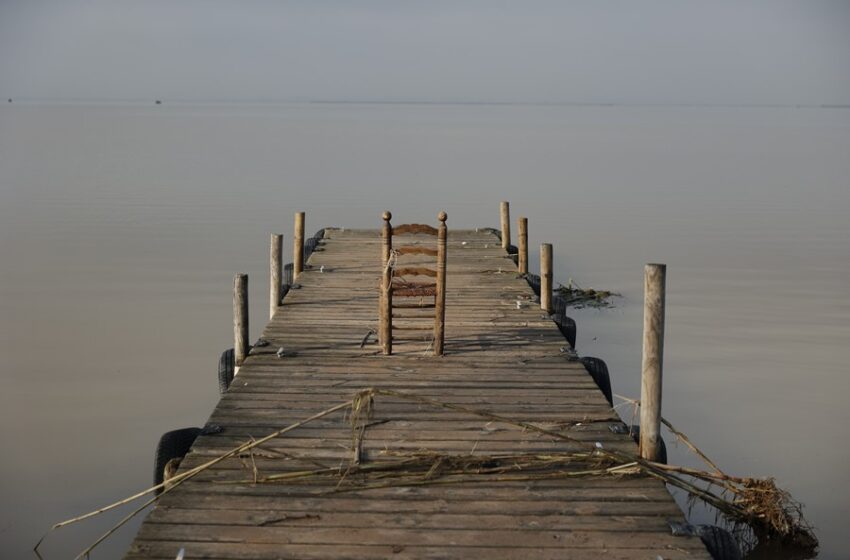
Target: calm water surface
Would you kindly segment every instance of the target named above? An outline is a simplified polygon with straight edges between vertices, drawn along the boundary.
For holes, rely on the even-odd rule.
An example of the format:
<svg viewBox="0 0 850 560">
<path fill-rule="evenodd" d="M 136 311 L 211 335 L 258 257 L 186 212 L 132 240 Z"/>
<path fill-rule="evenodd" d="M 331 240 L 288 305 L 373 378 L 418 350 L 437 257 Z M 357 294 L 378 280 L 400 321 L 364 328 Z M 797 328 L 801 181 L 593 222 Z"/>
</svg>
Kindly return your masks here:
<svg viewBox="0 0 850 560">
<path fill-rule="evenodd" d="M 51 523 L 95 508 L 150 484 L 155 441 L 167 429 L 203 424 L 218 399 L 215 374 L 219 352 L 231 345 L 231 281 L 235 271 L 251 274 L 252 337 L 258 334 L 267 311 L 267 234 L 282 231 L 290 240 L 292 212 L 306 210 L 310 232 L 324 226 L 377 227 L 385 207 L 404 221 L 433 221 L 439 208 L 448 210 L 450 226 L 497 226 L 499 199 L 511 199 L 513 213 L 530 217 L 530 244 L 555 243 L 556 280 L 618 291 L 624 296 L 615 310 L 576 310 L 579 353 L 607 360 L 616 394 L 639 395 L 642 266 L 651 261 L 668 263 L 668 314 L 664 398 L 664 413 L 731 474 L 773 476 L 804 503 L 822 541 L 821 558 L 847 558 L 846 520 L 850 514 L 850 450 L 847 444 L 850 333 L 850 111 L 819 109 L 622 108 L 368 105 L 166 106 L 0 106 L 0 348 L 3 358 L 0 400 L 0 547 L 2 558 L 22 558 Z M 109 527 L 106 519 L 53 534 L 45 546 L 51 558 L 66 558 Z M 114 558 L 127 549 L 137 523 L 112 538 L 94 558 Z M 671 448 L 672 461 L 692 463 L 682 449 Z"/>
</svg>

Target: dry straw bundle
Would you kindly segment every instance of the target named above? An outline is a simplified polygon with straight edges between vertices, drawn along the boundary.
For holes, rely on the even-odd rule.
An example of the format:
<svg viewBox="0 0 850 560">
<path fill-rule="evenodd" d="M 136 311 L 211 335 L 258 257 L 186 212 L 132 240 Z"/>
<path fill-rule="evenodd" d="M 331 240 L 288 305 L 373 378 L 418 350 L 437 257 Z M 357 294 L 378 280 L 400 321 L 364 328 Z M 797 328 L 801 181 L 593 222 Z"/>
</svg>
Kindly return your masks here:
<svg viewBox="0 0 850 560">
<path fill-rule="evenodd" d="M 77 559 L 85 557 L 99 544 L 154 502 L 183 483 L 228 458 L 250 459 L 244 464 L 253 471 L 250 478 L 229 483 L 283 484 L 292 483 L 314 483 L 327 486 L 332 481 L 329 492 L 363 491 L 376 488 L 474 483 L 479 482 L 545 480 L 584 477 L 652 476 L 686 492 L 692 500 L 699 500 L 715 508 L 749 543 L 770 541 L 813 551 L 817 546 L 817 539 L 802 513 L 802 506 L 770 478 L 735 477 L 725 473 L 667 421 L 663 421 L 673 434 L 707 465 L 708 471 L 647 461 L 636 454 L 609 449 L 527 422 L 399 391 L 369 388 L 358 392 L 350 399 L 258 439 L 253 438 L 207 462 L 178 474 L 165 482 L 92 512 L 56 524 L 48 532 L 76 523 L 152 495 L 78 555 Z M 368 428 L 378 422 L 371 422 L 376 405 L 376 397 L 390 397 L 439 409 L 455 411 L 543 435 L 570 444 L 571 450 L 580 445 L 582 450 L 553 453 L 529 453 L 496 455 L 449 454 L 429 449 L 408 453 L 386 451 L 386 460 L 363 462 L 361 449 Z M 254 462 L 254 451 L 267 442 L 314 421 L 337 412 L 344 412 L 351 429 L 351 460 L 339 467 L 330 468 L 319 465 L 314 469 L 262 475 Z M 36 554 L 44 536 L 35 546 Z M 623 399 L 637 406 L 638 401 Z"/>
</svg>

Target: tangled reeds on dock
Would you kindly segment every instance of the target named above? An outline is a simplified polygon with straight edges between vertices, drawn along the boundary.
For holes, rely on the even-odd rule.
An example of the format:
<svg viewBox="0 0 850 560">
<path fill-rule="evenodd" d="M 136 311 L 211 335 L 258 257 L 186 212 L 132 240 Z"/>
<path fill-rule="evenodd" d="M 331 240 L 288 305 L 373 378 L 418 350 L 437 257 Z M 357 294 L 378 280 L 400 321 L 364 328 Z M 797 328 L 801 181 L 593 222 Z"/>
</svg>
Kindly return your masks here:
<svg viewBox="0 0 850 560">
<path fill-rule="evenodd" d="M 817 540 L 798 503 L 771 478 L 736 477 L 725 473 L 667 420 L 663 421 L 673 434 L 711 469 L 702 470 L 648 461 L 638 455 L 607 449 L 599 443 L 589 443 L 569 435 L 571 425 L 555 429 L 510 419 L 497 413 L 473 409 L 412 394 L 387 389 L 367 389 L 358 392 L 349 400 L 332 406 L 298 422 L 281 428 L 259 439 L 253 438 L 201 465 L 173 476 L 161 484 L 86 515 L 57 524 L 53 529 L 77 522 L 126 504 L 150 494 L 155 495 L 122 520 L 77 557 L 86 556 L 102 541 L 159 497 L 228 458 L 241 459 L 243 467 L 250 472 L 247 478 L 218 482 L 222 484 L 315 484 L 328 493 L 372 490 L 381 488 L 509 482 L 591 477 L 653 477 L 687 492 L 691 499 L 699 500 L 717 509 L 737 532 L 750 531 L 757 541 L 767 540 L 805 549 L 817 548 Z M 382 460 L 362 461 L 361 450 L 377 409 L 376 400 L 381 397 L 392 397 L 438 409 L 455 411 L 518 430 L 534 432 L 557 441 L 581 446 L 582 450 L 540 453 L 512 453 L 488 455 L 454 454 L 427 449 L 409 452 L 387 451 Z M 261 452 L 266 457 L 289 458 L 263 448 L 263 444 L 335 412 L 342 414 L 351 431 L 351 457 L 337 466 L 265 474 L 256 466 L 255 453 Z"/>
<path fill-rule="evenodd" d="M 702 470 L 648 461 L 638 455 L 605 449 L 601 444 L 589 444 L 570 436 L 568 428 L 557 431 L 530 423 L 515 421 L 495 413 L 477 410 L 391 390 L 368 389 L 355 394 L 347 409 L 352 432 L 352 462 L 333 468 L 324 468 L 264 476 L 256 470 L 256 464 L 252 462 L 253 478 L 235 482 L 281 483 L 329 478 L 338 482 L 334 492 L 401 486 L 437 484 L 456 484 L 486 481 L 518 481 L 601 476 L 652 476 L 683 490 L 693 499 L 702 501 L 721 512 L 729 524 L 737 529 L 750 529 L 758 539 L 776 541 L 797 547 L 812 548 L 817 546 L 817 540 L 802 511 L 802 505 L 777 486 L 772 478 L 735 477 L 725 473 L 667 420 L 662 421 L 673 434 L 711 469 Z M 553 439 L 587 447 L 582 451 L 489 455 L 451 454 L 425 449 L 408 453 L 386 452 L 389 460 L 360 463 L 360 450 L 375 409 L 375 398 L 381 396 L 394 397 L 440 409 L 457 411 L 517 429 L 535 432 Z M 704 483 L 706 487 L 697 486 L 698 481 Z"/>
<path fill-rule="evenodd" d="M 93 512 L 55 525 L 60 528 L 130 504 L 142 503 L 79 555 L 85 556 L 134 516 L 155 504 L 126 558 L 172 558 L 184 544 L 186 557 L 276 558 L 283 554 L 311 558 L 378 557 L 512 558 L 521 555 L 561 559 L 566 551 L 577 558 L 710 558 L 699 537 L 673 535 L 671 525 L 686 522 L 665 485 L 676 487 L 720 510 L 731 525 L 749 529 L 752 538 L 782 540 L 814 547 L 817 543 L 796 502 L 769 479 L 728 476 L 660 415 L 664 301 L 664 265 L 647 266 L 647 317 L 639 448 L 601 390 L 603 367 L 590 374 L 585 365 L 600 359 L 579 356 L 557 324 L 563 304 L 553 300 L 551 247 L 543 249 L 537 306 L 530 285 L 518 270 L 527 269 L 528 222 L 519 221 L 520 243 L 515 270 L 508 236 L 485 230 L 450 230 L 447 239 L 444 357 L 433 357 L 434 308 L 410 303 L 391 318 L 392 355 L 387 355 L 363 333 L 378 333 L 378 279 L 386 273 L 379 231 L 325 229 L 313 242 L 315 254 L 295 247 L 291 290 L 271 285 L 270 321 L 261 335 L 262 344 L 248 345 L 247 282 L 236 281 L 233 368 L 223 383 L 223 397 L 192 447 L 169 480 Z M 664 425 L 706 463 L 704 470 L 664 464 L 659 458 L 660 426 Z M 272 283 L 281 280 L 280 237 L 272 237 Z M 303 239 L 304 216 L 296 220 L 296 239 Z M 428 328 L 415 331 L 424 316 Z M 411 233 L 405 243 L 420 243 Z"/>
</svg>

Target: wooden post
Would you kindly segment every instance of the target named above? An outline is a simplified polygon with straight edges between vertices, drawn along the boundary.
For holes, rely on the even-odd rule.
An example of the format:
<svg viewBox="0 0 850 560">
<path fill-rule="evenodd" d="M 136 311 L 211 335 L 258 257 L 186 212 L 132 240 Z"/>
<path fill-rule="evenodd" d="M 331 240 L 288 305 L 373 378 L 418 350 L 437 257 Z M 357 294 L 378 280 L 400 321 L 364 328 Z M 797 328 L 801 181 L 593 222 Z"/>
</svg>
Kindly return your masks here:
<svg viewBox="0 0 850 560">
<path fill-rule="evenodd" d="M 553 263 L 552 248 L 552 244 L 541 244 L 540 251 L 540 297 L 541 309 L 550 315 L 552 312 L 552 295 L 553 273 L 552 269 Z"/>
<path fill-rule="evenodd" d="M 501 223 L 501 237 L 502 247 L 506 250 L 508 250 L 510 246 L 510 224 L 509 201 L 502 201 L 500 205 Z"/>
<path fill-rule="evenodd" d="M 392 354 L 392 294 L 391 290 L 393 273 L 391 264 L 392 240 L 391 212 L 385 210 L 383 214 L 382 239 L 382 267 L 380 305 L 380 317 L 379 340 L 384 355 Z"/>
<path fill-rule="evenodd" d="M 234 339 L 235 365 L 240 366 L 246 358 L 249 351 L 249 318 L 248 295 L 248 276 L 245 274 L 237 274 L 234 279 L 233 309 L 234 313 Z"/>
<path fill-rule="evenodd" d="M 279 234 L 272 234 L 270 246 L 270 285 L 269 318 L 273 318 L 281 302 L 282 292 L 282 251 L 283 235 Z"/>
<path fill-rule="evenodd" d="M 305 216 L 305 212 L 297 212 L 295 215 L 293 247 L 293 281 L 297 280 L 304 268 L 304 242 Z"/>
<path fill-rule="evenodd" d="M 446 224 L 447 214 L 445 211 L 441 211 L 438 216 L 440 223 L 438 227 L 436 291 L 435 304 L 434 351 L 434 355 L 438 356 L 442 356 L 444 352 L 445 305 L 446 272 L 447 250 L 447 228 Z"/>
<path fill-rule="evenodd" d="M 641 392 L 640 429 L 639 447 L 641 458 L 656 462 L 660 458 L 661 446 L 660 428 L 661 420 L 663 351 L 665 323 L 665 304 L 666 264 L 646 264 L 645 269 L 645 290 Z"/>
<path fill-rule="evenodd" d="M 520 274 L 528 274 L 528 235 L 527 233 L 528 221 L 526 217 L 520 217 L 518 220 L 518 266 Z"/>
</svg>

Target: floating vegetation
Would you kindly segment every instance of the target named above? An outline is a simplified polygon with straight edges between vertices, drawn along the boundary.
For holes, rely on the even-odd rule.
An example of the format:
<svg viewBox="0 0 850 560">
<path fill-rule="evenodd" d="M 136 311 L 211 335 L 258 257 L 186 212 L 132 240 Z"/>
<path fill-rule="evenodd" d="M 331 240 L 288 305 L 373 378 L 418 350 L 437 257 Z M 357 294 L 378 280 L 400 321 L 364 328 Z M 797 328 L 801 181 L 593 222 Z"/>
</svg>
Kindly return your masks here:
<svg viewBox="0 0 850 560">
<path fill-rule="evenodd" d="M 731 476 L 725 473 L 685 436 L 662 416 L 661 421 L 676 438 L 677 442 L 682 443 L 711 470 L 704 470 L 650 462 L 646 473 L 687 492 L 690 502 L 700 501 L 714 507 L 726 520 L 746 548 L 763 548 L 776 546 L 795 550 L 804 558 L 813 557 L 818 547 L 818 541 L 811 526 L 803 515 L 803 505 L 792 497 L 789 492 L 778 487 L 772 477 L 759 478 Z M 618 395 L 614 396 L 638 408 L 641 402 Z"/>
<path fill-rule="evenodd" d="M 605 290 L 596 290 L 592 288 L 584 289 L 580 287 L 570 278 L 567 286 L 559 285 L 556 291 L 565 301 L 566 306 L 578 309 L 587 307 L 596 308 L 609 308 L 615 306 L 613 299 L 622 296 L 618 293 Z"/>
<path fill-rule="evenodd" d="M 246 479 L 212 482 L 222 484 L 314 484 L 324 487 L 327 493 L 362 491 L 379 488 L 564 479 L 587 477 L 652 477 L 685 491 L 692 500 L 699 500 L 717 509 L 730 525 L 751 535 L 748 545 L 770 543 L 814 552 L 819 544 L 811 527 L 803 516 L 802 505 L 777 486 L 772 478 L 737 477 L 726 474 L 687 438 L 666 420 L 661 420 L 672 433 L 706 464 L 707 470 L 658 463 L 642 459 L 639 454 L 612 449 L 570 436 L 570 426 L 551 428 L 509 418 L 494 412 L 474 409 L 396 390 L 370 388 L 357 392 L 352 398 L 257 439 L 251 438 L 223 454 L 195 467 L 176 474 L 165 482 L 89 513 L 55 524 L 48 532 L 79 522 L 151 495 L 142 505 L 131 512 L 75 558 L 84 558 L 99 544 L 145 508 L 190 479 L 228 458 L 240 459 L 247 472 Z M 372 419 L 380 407 L 380 397 L 396 399 L 435 409 L 450 410 L 508 426 L 513 429 L 536 433 L 570 445 L 570 449 L 545 453 L 510 453 L 495 455 L 464 453 L 447 453 L 437 450 L 423 449 L 411 452 L 385 449 L 381 460 L 369 460 L 362 455 L 362 447 L 370 427 L 385 422 Z M 254 459 L 256 451 L 263 453 L 263 444 L 316 420 L 338 412 L 345 414 L 345 423 L 351 434 L 351 459 L 333 467 L 316 464 L 317 468 L 264 474 L 260 472 Z M 637 407 L 639 402 L 619 397 Z M 34 548 L 37 553 L 46 534 Z"/>
</svg>

